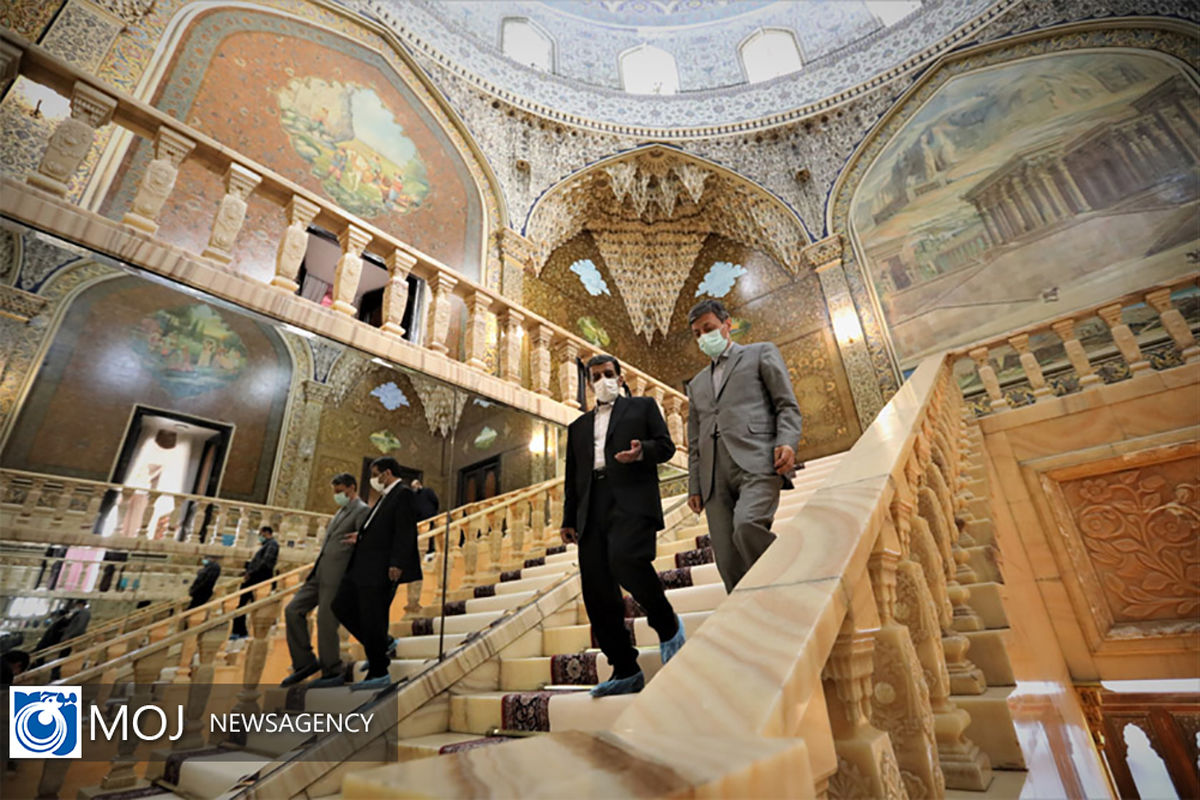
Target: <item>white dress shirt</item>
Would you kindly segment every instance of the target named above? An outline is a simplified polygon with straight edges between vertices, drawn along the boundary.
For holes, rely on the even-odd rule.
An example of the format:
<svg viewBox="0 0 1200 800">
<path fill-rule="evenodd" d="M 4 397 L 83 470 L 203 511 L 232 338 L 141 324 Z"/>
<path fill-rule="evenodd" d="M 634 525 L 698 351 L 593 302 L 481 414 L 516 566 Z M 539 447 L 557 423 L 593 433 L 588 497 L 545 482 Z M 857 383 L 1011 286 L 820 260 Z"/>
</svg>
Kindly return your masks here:
<svg viewBox="0 0 1200 800">
<path fill-rule="evenodd" d="M 384 499 L 390 491 L 401 483 L 398 478 L 385 488 L 376 502 L 372 507 L 369 515 L 360 530 L 365 530 L 381 505 Z"/>
<path fill-rule="evenodd" d="M 593 433 L 594 437 L 593 460 L 593 470 L 603 470 L 606 466 L 604 449 L 614 401 L 603 404 L 597 403 L 594 414 L 594 424 Z"/>
</svg>

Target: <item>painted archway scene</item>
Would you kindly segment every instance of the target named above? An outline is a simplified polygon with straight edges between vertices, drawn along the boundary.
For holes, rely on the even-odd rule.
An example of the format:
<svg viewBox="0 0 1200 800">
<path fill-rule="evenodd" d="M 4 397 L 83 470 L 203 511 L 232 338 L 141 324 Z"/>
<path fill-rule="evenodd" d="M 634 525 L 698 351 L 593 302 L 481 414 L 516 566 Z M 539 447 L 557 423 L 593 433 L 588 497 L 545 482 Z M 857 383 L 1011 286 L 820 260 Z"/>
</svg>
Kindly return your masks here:
<svg viewBox="0 0 1200 800">
<path fill-rule="evenodd" d="M 1188 270 L 1187 253 L 1200 245 L 1198 170 L 1200 159 L 1200 95 L 1190 77 L 1166 59 L 1129 51 L 1099 53 L 1094 51 L 1030 58 L 954 77 L 937 89 L 880 151 L 856 189 L 850 211 L 852 237 L 887 322 L 898 360 L 907 368 L 929 354 L 1105 300 Z"/>
</svg>

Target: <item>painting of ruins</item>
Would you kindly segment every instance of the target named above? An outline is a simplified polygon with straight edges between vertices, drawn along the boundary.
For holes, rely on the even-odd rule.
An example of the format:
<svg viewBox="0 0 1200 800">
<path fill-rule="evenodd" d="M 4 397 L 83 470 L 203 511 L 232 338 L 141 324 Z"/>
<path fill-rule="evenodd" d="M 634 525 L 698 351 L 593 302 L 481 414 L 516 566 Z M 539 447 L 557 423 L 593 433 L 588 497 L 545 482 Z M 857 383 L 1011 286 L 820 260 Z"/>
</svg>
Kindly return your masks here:
<svg viewBox="0 0 1200 800">
<path fill-rule="evenodd" d="M 1199 243 L 1200 94 L 1193 80 L 1170 60 L 1122 50 L 1115 54 L 1075 53 L 1030 58 L 956 76 L 942 85 L 880 151 L 856 190 L 850 209 L 852 240 L 876 294 L 901 366 L 909 369 L 923 357 L 1095 303 L 1189 270 Z"/>
</svg>

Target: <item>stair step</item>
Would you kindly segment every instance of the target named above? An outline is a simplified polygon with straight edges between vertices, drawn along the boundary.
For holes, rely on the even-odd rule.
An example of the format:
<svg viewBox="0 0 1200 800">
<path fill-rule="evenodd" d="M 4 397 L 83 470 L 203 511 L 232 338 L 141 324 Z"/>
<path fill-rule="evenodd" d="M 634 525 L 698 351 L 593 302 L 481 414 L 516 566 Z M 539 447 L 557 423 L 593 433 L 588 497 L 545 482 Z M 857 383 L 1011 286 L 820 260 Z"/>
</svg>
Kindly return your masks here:
<svg viewBox="0 0 1200 800">
<path fill-rule="evenodd" d="M 400 762 L 435 756 L 443 754 L 443 748 L 465 749 L 462 745 L 471 745 L 477 743 L 482 747 L 484 742 L 491 743 L 501 743 L 509 740 L 497 737 L 493 739 L 484 738 L 472 733 L 447 732 L 403 739 L 398 744 L 398 758 Z"/>
<path fill-rule="evenodd" d="M 584 652 L 594 647 L 590 623 L 545 629 L 542 634 L 542 655 L 549 656 Z M 627 628 L 631 622 L 636 645 L 643 646 L 657 645 L 660 640 L 643 616 L 632 620 L 627 620 Z M 708 610 L 681 614 L 686 634 L 690 638 L 712 612 Z"/>
<path fill-rule="evenodd" d="M 666 590 L 665 594 L 677 614 L 683 614 L 700 611 L 713 611 L 727 596 L 723 583 L 717 582 Z M 644 616 L 644 610 L 639 608 L 633 609 L 639 612 L 638 616 Z M 631 604 L 632 598 L 626 596 L 627 607 Z"/>
<path fill-rule="evenodd" d="M 535 692 L 494 692 L 451 696 L 450 727 L 452 731 L 482 735 L 494 728 L 529 731 L 596 730 L 608 728 L 632 701 L 635 695 L 593 698 L 586 692 L 539 691 Z"/>
<path fill-rule="evenodd" d="M 445 618 L 445 629 L 447 633 L 467 633 L 484 628 L 505 614 L 506 609 L 499 609 L 465 614 L 450 615 Z M 438 633 L 442 628 L 442 619 L 438 617 L 423 617 L 412 620 L 391 623 L 390 634 L 397 637 L 406 637 L 416 635 L 426 635 Z"/>
<path fill-rule="evenodd" d="M 582 653 L 526 658 L 502 658 L 500 664 L 500 686 L 503 691 L 534 691 L 549 685 L 564 686 L 568 685 L 591 686 L 612 677 L 612 667 L 598 649 L 592 649 Z M 661 658 L 658 645 L 638 647 L 638 663 L 649 681 L 661 667 Z"/>
<path fill-rule="evenodd" d="M 253 775 L 274 761 L 274 759 L 240 750 L 227 750 L 220 753 L 196 756 L 182 761 L 179 767 L 178 780 L 173 782 L 180 794 L 189 797 L 210 800 L 226 794 L 245 778 Z"/>
<path fill-rule="evenodd" d="M 547 576 L 557 576 L 569 571 L 574 568 L 574 560 L 568 560 L 544 564 L 539 566 L 525 567 L 520 570 L 521 579 L 533 578 Z"/>
<path fill-rule="evenodd" d="M 572 563 L 576 561 L 578 556 L 578 549 L 576 545 L 568 545 L 565 552 L 547 555 L 545 558 L 546 565 L 560 563 Z"/>
</svg>

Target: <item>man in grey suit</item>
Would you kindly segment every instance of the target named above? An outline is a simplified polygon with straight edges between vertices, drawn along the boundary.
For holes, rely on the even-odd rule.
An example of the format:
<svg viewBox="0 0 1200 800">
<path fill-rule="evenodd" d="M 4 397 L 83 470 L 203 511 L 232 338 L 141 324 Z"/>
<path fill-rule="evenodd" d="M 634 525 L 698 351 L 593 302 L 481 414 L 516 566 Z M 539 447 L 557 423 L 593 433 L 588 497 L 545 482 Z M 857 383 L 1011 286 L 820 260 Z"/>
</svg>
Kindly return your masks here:
<svg viewBox="0 0 1200 800">
<path fill-rule="evenodd" d="M 323 674 L 312 686 L 319 687 L 340 686 L 343 682 L 341 667 L 339 625 L 332 609 L 333 602 L 353 551 L 353 545 L 344 541 L 345 535 L 360 530 L 370 512 L 369 506 L 358 497 L 356 479 L 348 473 L 342 473 L 332 479 L 334 498 L 340 508 L 329 523 L 320 553 L 312 571 L 285 610 L 286 634 L 293 670 L 280 684 L 285 687 L 296 684 L 320 670 Z M 315 606 L 317 612 L 319 662 L 313 653 L 307 616 Z"/>
<path fill-rule="evenodd" d="M 706 298 L 689 311 L 689 324 L 700 348 L 712 362 L 688 383 L 689 506 L 694 513 L 705 512 L 716 563 L 727 591 L 731 591 L 776 537 L 770 530 L 778 505 L 780 488 L 792 488 L 791 478 L 796 467 L 795 448 L 801 435 L 801 418 L 785 363 L 777 347 L 773 343 L 735 344 L 731 337 L 731 316 L 720 301 Z"/>
</svg>

